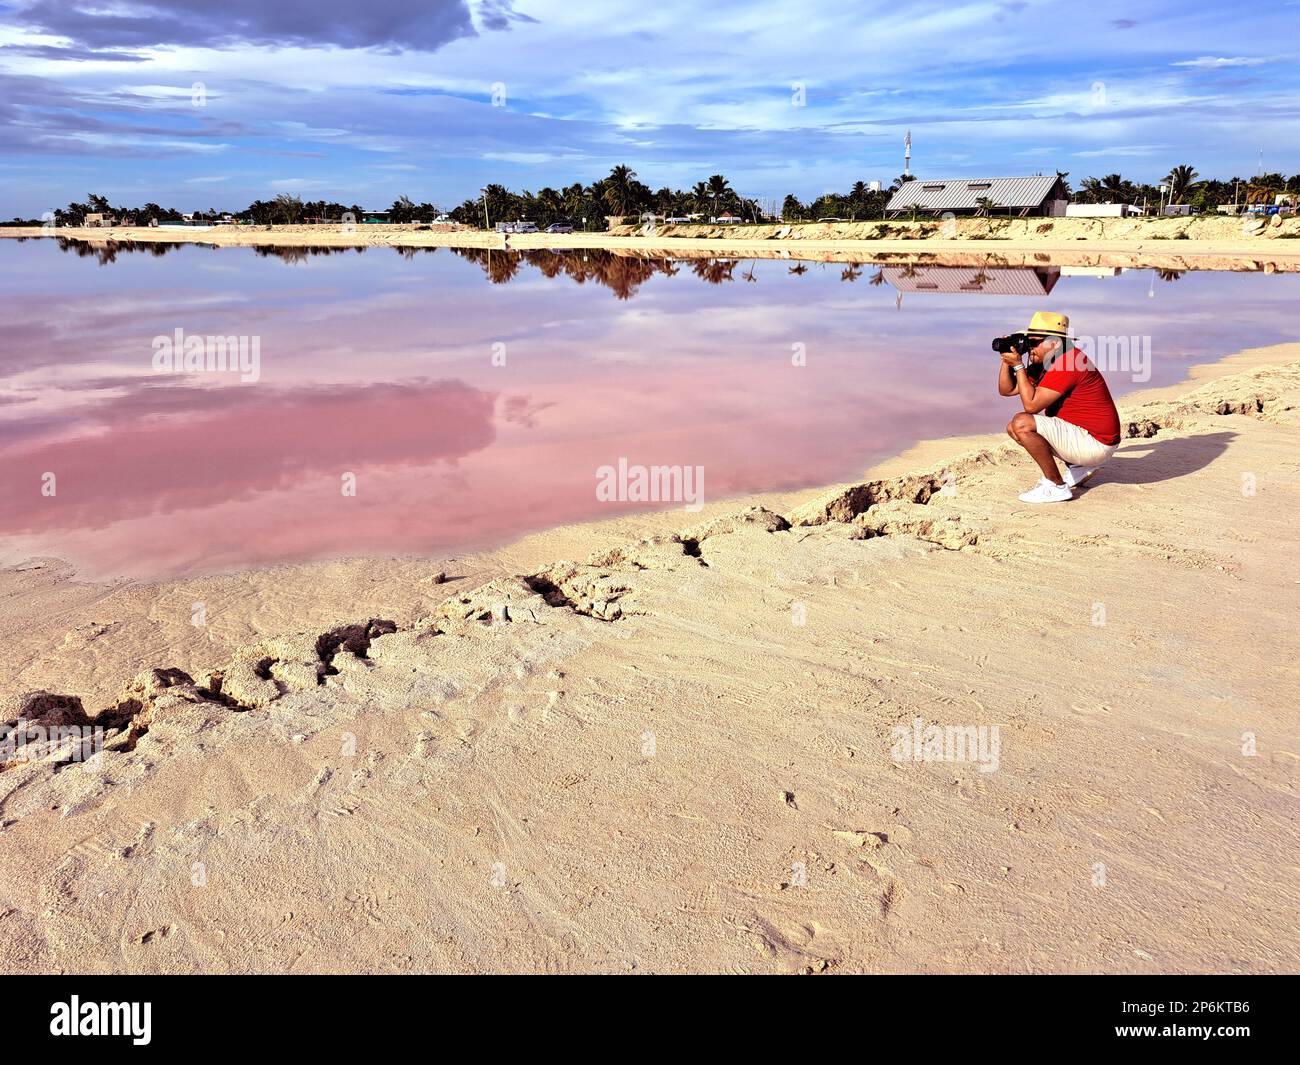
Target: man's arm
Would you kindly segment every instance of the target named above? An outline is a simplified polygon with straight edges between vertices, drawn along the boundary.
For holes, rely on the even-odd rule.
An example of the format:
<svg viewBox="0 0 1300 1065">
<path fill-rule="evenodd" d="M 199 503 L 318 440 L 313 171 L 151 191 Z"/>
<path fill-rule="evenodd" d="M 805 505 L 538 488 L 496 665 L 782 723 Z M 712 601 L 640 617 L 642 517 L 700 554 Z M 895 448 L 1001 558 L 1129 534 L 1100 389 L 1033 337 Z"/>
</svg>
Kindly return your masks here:
<svg viewBox="0 0 1300 1065">
<path fill-rule="evenodd" d="M 1037 387 L 1029 377 L 1028 373 L 1022 370 L 1017 375 L 1017 389 L 1024 411 L 1031 414 L 1037 414 L 1049 408 L 1062 394 L 1051 389 Z"/>
<path fill-rule="evenodd" d="M 998 381 L 998 391 L 1000 396 L 1009 397 L 1016 394 L 1017 388 L 1012 366 L 1019 365 L 1019 359 L 1009 352 L 1013 358 L 1009 361 L 1005 354 L 1000 363 Z"/>
<path fill-rule="evenodd" d="M 1013 351 L 1006 351 L 1002 356 L 1002 362 L 997 365 L 997 395 L 1015 395 L 1015 369 L 1021 362 L 1021 357 Z"/>
</svg>

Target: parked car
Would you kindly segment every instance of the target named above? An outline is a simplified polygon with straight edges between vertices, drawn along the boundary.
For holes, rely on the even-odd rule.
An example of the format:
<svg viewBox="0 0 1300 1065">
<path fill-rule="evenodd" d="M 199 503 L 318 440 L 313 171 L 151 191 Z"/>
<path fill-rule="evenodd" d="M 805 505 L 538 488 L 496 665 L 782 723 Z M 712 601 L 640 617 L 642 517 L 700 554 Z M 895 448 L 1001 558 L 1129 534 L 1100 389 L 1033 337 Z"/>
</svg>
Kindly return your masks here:
<svg viewBox="0 0 1300 1065">
<path fill-rule="evenodd" d="M 668 217 L 664 219 L 665 224 L 687 224 L 691 221 L 688 217 L 675 216 L 673 217 Z"/>
<path fill-rule="evenodd" d="M 574 231 L 573 227 L 570 223 L 558 222 L 548 226 L 546 232 L 554 234 L 569 234 Z"/>
<path fill-rule="evenodd" d="M 538 233 L 539 229 L 536 225 L 530 222 L 516 222 L 513 228 L 514 233 Z"/>
</svg>

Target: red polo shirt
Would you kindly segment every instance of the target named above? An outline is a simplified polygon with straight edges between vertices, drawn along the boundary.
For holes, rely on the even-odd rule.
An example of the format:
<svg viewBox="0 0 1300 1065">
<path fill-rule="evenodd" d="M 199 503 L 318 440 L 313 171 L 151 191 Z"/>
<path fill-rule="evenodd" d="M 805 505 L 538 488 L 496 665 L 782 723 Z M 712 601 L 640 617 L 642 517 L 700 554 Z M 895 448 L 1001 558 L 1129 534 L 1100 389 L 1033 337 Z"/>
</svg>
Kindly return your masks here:
<svg viewBox="0 0 1300 1065">
<path fill-rule="evenodd" d="M 1118 412 L 1102 374 L 1088 362 L 1085 353 L 1075 348 L 1044 373 L 1036 386 L 1061 393 L 1060 398 L 1043 412 L 1049 416 L 1058 417 L 1083 429 L 1104 445 L 1119 444 L 1121 431 Z"/>
</svg>

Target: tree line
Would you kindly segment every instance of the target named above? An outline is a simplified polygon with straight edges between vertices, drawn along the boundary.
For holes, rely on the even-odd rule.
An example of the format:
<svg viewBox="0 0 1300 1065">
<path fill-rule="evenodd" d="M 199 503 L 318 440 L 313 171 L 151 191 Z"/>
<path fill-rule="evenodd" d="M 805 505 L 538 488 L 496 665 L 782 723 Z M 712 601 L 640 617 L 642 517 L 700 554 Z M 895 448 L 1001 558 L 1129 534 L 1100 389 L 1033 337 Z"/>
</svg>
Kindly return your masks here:
<svg viewBox="0 0 1300 1065">
<path fill-rule="evenodd" d="M 833 218 L 855 221 L 881 219 L 890 196 L 915 176 L 899 175 L 886 187 L 875 189 L 858 180 L 844 193 L 825 193 L 805 203 L 791 193 L 779 205 L 744 196 L 722 174 L 715 174 L 687 189 L 649 188 L 627 165 L 618 165 L 607 176 L 587 186 L 578 181 L 565 187 L 516 192 L 493 183 L 445 214 L 454 221 L 469 226 L 489 226 L 501 221 L 529 221 L 541 227 L 563 221 L 582 228 L 604 229 L 606 217 L 633 221 L 647 216 L 715 218 L 726 213 L 743 222 L 781 221 L 796 222 Z M 1203 178 L 1191 165 L 1178 165 L 1157 183 L 1134 182 L 1117 173 L 1082 179 L 1078 191 L 1071 191 L 1065 172 L 1058 172 L 1072 200 L 1085 203 L 1120 202 L 1133 204 L 1186 203 L 1198 214 L 1228 204 L 1272 204 L 1279 192 L 1300 193 L 1300 174 L 1285 177 L 1279 173 L 1223 179 Z M 306 201 L 286 192 L 270 200 L 259 200 L 228 216 L 243 224 L 276 224 L 364 222 L 369 213 L 359 205 L 323 200 Z M 73 202 L 51 213 L 57 226 L 80 226 L 88 214 L 99 214 L 127 224 L 178 223 L 185 217 L 177 209 L 151 202 L 138 206 L 113 204 L 105 197 L 91 193 L 85 202 Z M 429 222 L 443 215 L 442 209 L 428 201 L 416 202 L 403 194 L 381 213 L 394 223 Z M 212 208 L 188 212 L 193 221 L 217 222 L 228 215 Z M 45 219 L 15 219 L 5 225 L 40 225 Z M 997 209 L 991 202 L 983 207 L 987 214 Z"/>
<path fill-rule="evenodd" d="M 1203 178 L 1194 167 L 1184 164 L 1173 167 L 1165 177 L 1156 183 L 1134 182 L 1115 172 L 1100 178 L 1090 177 L 1083 179 L 1079 191 L 1071 197 L 1077 202 L 1091 203 L 1166 204 L 1189 204 L 1194 213 L 1214 212 L 1217 207 L 1232 204 L 1273 204 L 1279 193 L 1300 193 L 1300 174 L 1285 177 L 1279 173 L 1264 174 L 1246 178 L 1235 176 L 1226 180 Z"/>
<path fill-rule="evenodd" d="M 626 165 L 618 165 L 607 176 L 589 185 L 578 182 L 558 189 L 548 186 L 535 193 L 529 191 L 515 192 L 498 183 L 486 186 L 477 198 L 469 198 L 450 212 L 450 217 L 463 224 L 480 226 L 501 221 L 527 220 L 541 227 L 557 222 L 567 222 L 580 227 L 603 229 L 607 216 L 632 220 L 649 214 L 663 218 L 695 215 L 716 217 L 727 212 L 746 221 L 761 221 L 771 213 L 762 204 L 737 192 L 723 175 L 715 174 L 686 190 L 664 186 L 656 191 L 640 181 L 636 172 Z"/>
</svg>

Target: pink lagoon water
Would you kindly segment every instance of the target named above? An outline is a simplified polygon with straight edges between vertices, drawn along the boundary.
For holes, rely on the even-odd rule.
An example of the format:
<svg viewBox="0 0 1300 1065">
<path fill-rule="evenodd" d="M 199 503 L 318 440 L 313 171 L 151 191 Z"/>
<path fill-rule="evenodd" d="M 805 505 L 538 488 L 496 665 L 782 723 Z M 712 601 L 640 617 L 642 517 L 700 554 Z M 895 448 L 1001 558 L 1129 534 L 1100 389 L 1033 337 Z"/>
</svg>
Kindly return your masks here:
<svg viewBox="0 0 1300 1065">
<path fill-rule="evenodd" d="M 1190 366 L 1247 347 L 1293 339 L 1300 276 L 1136 271 L 1102 278 L 1036 270 L 892 268 L 768 260 L 648 262 L 587 251 L 516 255 L 376 248 L 318 254 L 193 246 L 91 247 L 44 240 L 0 241 L 0 309 L 5 323 L 0 361 L 0 565 L 40 556 L 68 559 L 87 577 L 161 578 L 334 557 L 452 554 L 499 545 L 533 530 L 647 506 L 598 501 L 596 470 L 608 464 L 703 466 L 706 500 L 856 478 L 868 464 L 928 437 L 1000 430 L 1016 407 L 995 394 L 991 337 L 1024 326 L 1036 308 L 1068 312 L 1079 333 L 1151 337 L 1151 380 L 1109 372 L 1114 393 L 1179 381 Z M 256 382 L 234 373 L 156 371 L 153 338 L 183 334 L 256 337 L 261 359 Z M 341 491 L 348 474 L 355 478 L 355 496 Z"/>
</svg>

